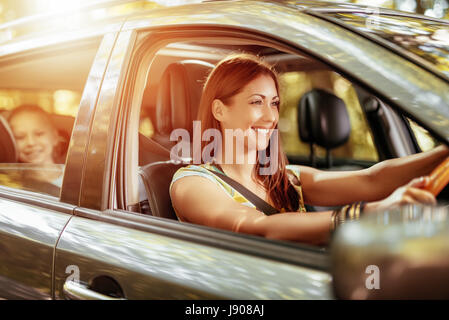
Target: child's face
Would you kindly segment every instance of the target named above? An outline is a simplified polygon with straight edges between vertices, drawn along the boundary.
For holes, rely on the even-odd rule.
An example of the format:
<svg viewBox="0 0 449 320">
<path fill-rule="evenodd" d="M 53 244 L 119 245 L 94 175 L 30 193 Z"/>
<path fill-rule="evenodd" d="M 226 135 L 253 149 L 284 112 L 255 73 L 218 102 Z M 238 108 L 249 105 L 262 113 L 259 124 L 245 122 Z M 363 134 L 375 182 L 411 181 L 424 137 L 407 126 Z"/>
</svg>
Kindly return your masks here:
<svg viewBox="0 0 449 320">
<path fill-rule="evenodd" d="M 53 150 L 57 143 L 57 132 L 49 121 L 41 114 L 34 112 L 23 112 L 16 115 L 11 119 L 10 124 L 12 130 L 16 141 L 20 161 L 26 163 L 54 163 L 53 156 Z"/>
</svg>

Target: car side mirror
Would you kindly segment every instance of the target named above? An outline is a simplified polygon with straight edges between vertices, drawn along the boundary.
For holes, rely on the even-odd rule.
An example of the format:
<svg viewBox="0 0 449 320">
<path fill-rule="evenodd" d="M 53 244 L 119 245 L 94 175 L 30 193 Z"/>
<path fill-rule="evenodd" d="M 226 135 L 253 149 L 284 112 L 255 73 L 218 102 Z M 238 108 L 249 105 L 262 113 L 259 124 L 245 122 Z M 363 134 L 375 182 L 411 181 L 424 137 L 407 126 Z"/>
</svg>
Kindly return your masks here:
<svg viewBox="0 0 449 320">
<path fill-rule="evenodd" d="M 410 205 L 384 212 L 380 212 L 367 215 L 358 221 L 349 222 L 337 229 L 331 244 L 331 271 L 333 279 L 333 288 L 335 297 L 341 299 L 449 299 L 449 206 L 434 207 L 418 205 Z"/>
</svg>

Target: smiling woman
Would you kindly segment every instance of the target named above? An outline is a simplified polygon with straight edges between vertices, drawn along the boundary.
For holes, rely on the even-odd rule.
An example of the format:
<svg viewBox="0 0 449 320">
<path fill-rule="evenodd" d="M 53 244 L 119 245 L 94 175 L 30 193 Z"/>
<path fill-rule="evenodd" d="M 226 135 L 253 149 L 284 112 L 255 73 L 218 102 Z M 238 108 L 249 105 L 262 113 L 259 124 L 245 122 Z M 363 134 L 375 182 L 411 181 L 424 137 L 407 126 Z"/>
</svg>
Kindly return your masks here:
<svg viewBox="0 0 449 320">
<path fill-rule="evenodd" d="M 213 128 L 220 131 L 223 138 L 224 148 L 213 155 L 213 162 L 221 164 L 224 169 L 227 165 L 240 164 L 244 166 L 242 159 L 246 159 L 248 164 L 255 164 L 253 173 L 259 183 L 251 184 L 251 188 L 265 200 L 265 192 L 260 189 L 261 184 L 266 186 L 274 205 L 280 207 L 284 204 L 288 210 L 297 211 L 297 197 L 294 191 L 289 193 L 289 186 L 287 174 L 285 169 L 286 159 L 281 149 L 277 132 L 279 116 L 279 107 L 280 103 L 278 77 L 273 67 L 255 56 L 248 54 L 238 54 L 229 56 L 221 61 L 208 77 L 200 104 L 198 117 L 203 124 L 202 130 Z M 240 131 L 244 133 L 242 148 L 239 148 L 235 133 Z M 270 161 L 265 163 L 257 160 L 261 156 L 265 158 L 270 157 Z M 194 149 L 194 153 L 205 151 L 205 145 L 203 141 L 202 151 Z M 274 152 L 270 154 L 263 154 L 265 150 Z M 265 167 L 272 169 L 266 172 Z"/>
</svg>

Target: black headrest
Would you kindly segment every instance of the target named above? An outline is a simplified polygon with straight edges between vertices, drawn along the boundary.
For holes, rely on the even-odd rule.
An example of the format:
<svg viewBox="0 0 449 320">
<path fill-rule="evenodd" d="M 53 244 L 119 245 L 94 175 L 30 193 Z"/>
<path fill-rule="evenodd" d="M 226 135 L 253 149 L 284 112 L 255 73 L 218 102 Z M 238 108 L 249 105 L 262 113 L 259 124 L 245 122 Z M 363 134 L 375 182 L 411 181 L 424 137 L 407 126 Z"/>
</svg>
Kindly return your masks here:
<svg viewBox="0 0 449 320">
<path fill-rule="evenodd" d="M 298 108 L 298 128 L 300 137 L 302 141 L 316 144 L 327 149 L 332 149 L 344 144 L 349 138 L 351 129 L 349 117 L 344 101 L 332 94 L 320 89 L 314 89 L 304 94 L 300 100 Z"/>
<path fill-rule="evenodd" d="M 169 135 L 173 129 L 182 128 L 186 129 L 192 133 L 192 122 L 196 117 L 204 83 L 209 73 L 215 65 L 203 61 L 195 60 L 185 60 L 169 65 L 163 74 L 157 91 L 156 112 L 156 128 L 158 133 Z"/>
<path fill-rule="evenodd" d="M 14 137 L 12 132 L 6 120 L 0 115 L 0 163 L 15 163 L 18 161 L 18 157 L 16 145 Z"/>
</svg>

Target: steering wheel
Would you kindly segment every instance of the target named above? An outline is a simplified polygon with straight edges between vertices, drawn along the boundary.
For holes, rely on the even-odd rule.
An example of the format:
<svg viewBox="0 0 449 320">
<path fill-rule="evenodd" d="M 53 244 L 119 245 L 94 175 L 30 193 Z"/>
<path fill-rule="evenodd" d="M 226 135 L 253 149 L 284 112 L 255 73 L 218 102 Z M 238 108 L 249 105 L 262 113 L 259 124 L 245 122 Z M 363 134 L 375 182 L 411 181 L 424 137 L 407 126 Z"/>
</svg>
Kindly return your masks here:
<svg viewBox="0 0 449 320">
<path fill-rule="evenodd" d="M 427 187 L 425 189 L 429 191 L 436 196 L 440 193 L 449 182 L 449 157 L 442 162 L 431 172 L 430 177 L 431 181 Z"/>
</svg>

